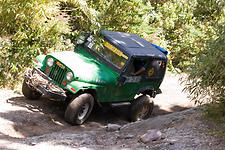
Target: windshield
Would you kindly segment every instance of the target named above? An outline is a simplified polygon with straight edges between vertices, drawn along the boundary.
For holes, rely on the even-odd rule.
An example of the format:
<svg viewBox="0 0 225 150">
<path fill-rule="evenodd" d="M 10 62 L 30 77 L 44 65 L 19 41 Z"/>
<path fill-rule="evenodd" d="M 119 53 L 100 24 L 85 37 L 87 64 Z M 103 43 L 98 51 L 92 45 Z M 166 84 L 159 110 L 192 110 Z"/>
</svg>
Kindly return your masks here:
<svg viewBox="0 0 225 150">
<path fill-rule="evenodd" d="M 128 59 L 128 56 L 127 56 L 121 51 L 108 42 L 106 41 L 102 38 L 100 38 L 96 40 L 94 40 L 93 36 L 89 36 L 87 39 L 87 41 L 85 43 L 86 46 L 100 55 L 100 57 L 101 57 L 115 66 L 119 69 L 123 68 L 123 67 Z"/>
</svg>

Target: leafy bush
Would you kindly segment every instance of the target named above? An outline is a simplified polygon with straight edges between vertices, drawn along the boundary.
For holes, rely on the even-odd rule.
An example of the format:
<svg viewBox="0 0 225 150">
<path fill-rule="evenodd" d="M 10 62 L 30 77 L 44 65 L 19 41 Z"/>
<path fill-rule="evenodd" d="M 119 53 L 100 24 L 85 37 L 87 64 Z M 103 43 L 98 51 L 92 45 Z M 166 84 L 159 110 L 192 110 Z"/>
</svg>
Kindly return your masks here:
<svg viewBox="0 0 225 150">
<path fill-rule="evenodd" d="M 155 29 L 149 26 L 148 18 L 149 12 L 152 8 L 150 3 L 143 3 L 142 0 L 136 0 L 126 1 L 128 0 L 108 1 L 102 0 L 98 1 L 92 0 L 88 1 L 82 0 L 79 1 L 75 0 L 66 0 L 61 2 L 62 11 L 65 11 L 70 17 L 70 22 L 72 29 L 72 31 L 76 33 L 80 31 L 91 31 L 95 33 L 101 30 L 109 30 L 120 31 L 125 32 L 136 33 L 140 35 L 148 35 L 155 32 Z"/>
<path fill-rule="evenodd" d="M 62 49 L 66 47 L 63 39 L 69 31 L 68 25 L 66 20 L 61 17 L 57 1 L 53 1 L 47 0 L 48 1 L 40 0 L 35 1 L 31 0 L 14 0 L 6 1 L 2 0 L 4 1 L 0 1 L 0 29 L 1 27 L 0 36 L 1 37 L 0 42 L 0 60 L 1 64 L 0 85 L 4 87 L 7 85 L 12 87 L 18 83 L 14 82 L 22 76 L 23 72 L 27 66 L 31 65 L 31 60 L 36 56 L 40 54 L 45 54 L 53 50 Z"/>
<path fill-rule="evenodd" d="M 203 16 L 200 13 L 196 14 L 201 4 L 198 0 L 191 1 L 187 0 L 183 1 L 179 0 L 169 1 L 161 5 L 157 5 L 155 9 L 150 13 L 152 13 L 150 22 L 152 27 L 159 28 L 159 32 L 158 36 L 167 43 L 163 47 L 170 51 L 170 58 L 171 64 L 170 68 L 173 69 L 173 67 L 177 68 L 183 71 L 185 71 L 189 66 L 195 62 L 197 55 L 203 53 L 206 47 L 205 47 L 207 42 L 212 39 L 215 33 L 215 29 L 212 25 L 216 18 L 214 17 L 208 18 L 213 14 L 204 14 L 208 16 Z M 201 17 L 205 17 L 209 19 L 202 20 Z"/>
<path fill-rule="evenodd" d="M 209 102 L 212 104 L 216 104 L 212 106 L 218 110 L 215 112 L 220 112 L 220 115 L 225 116 L 225 79 L 225 71 L 224 73 L 225 67 L 225 29 L 223 24 L 218 32 L 218 38 L 214 41 L 211 42 L 205 52 L 199 56 L 199 58 L 195 61 L 195 65 L 192 65 L 188 71 L 190 75 L 189 76 L 187 81 L 186 84 L 185 90 L 189 91 L 190 95 L 190 96 L 196 103 L 200 103 Z M 213 111 L 208 111 L 211 112 Z"/>
<path fill-rule="evenodd" d="M 198 1 L 199 4 L 195 12 L 195 17 L 196 17 L 203 22 L 205 22 L 206 27 L 206 36 L 209 40 L 206 43 L 202 52 L 197 54 L 196 59 L 192 65 L 191 64 L 187 70 L 189 75 L 186 84 L 185 90 L 189 91 L 191 99 L 198 103 L 202 104 L 208 102 L 206 109 L 206 113 L 209 117 L 213 117 L 214 119 L 223 118 L 224 121 L 225 111 L 225 72 L 224 74 L 225 66 L 225 22 L 225 1 L 215 1 L 217 0 L 209 1 L 210 0 L 204 1 Z"/>
</svg>

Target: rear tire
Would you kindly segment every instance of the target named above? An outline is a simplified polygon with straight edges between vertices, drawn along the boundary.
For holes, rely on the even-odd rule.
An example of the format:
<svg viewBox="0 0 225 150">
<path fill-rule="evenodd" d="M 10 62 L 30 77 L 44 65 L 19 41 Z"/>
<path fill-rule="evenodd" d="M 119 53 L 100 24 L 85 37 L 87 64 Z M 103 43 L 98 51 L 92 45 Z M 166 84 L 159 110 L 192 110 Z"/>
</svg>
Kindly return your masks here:
<svg viewBox="0 0 225 150">
<path fill-rule="evenodd" d="M 153 110 L 154 104 L 152 100 L 151 100 L 149 96 L 143 95 L 134 100 L 131 104 L 129 118 L 132 121 L 136 121 L 145 119 L 149 118 Z"/>
<path fill-rule="evenodd" d="M 24 81 L 22 87 L 22 92 L 24 96 L 30 100 L 38 100 L 41 96 L 41 94 L 28 86 L 25 80 Z"/>
<path fill-rule="evenodd" d="M 93 108 L 94 104 L 94 99 L 92 95 L 87 93 L 85 93 L 80 95 L 71 101 L 68 105 L 66 109 L 64 117 L 67 122 L 73 125 L 80 125 L 84 123 L 89 116 Z"/>
</svg>

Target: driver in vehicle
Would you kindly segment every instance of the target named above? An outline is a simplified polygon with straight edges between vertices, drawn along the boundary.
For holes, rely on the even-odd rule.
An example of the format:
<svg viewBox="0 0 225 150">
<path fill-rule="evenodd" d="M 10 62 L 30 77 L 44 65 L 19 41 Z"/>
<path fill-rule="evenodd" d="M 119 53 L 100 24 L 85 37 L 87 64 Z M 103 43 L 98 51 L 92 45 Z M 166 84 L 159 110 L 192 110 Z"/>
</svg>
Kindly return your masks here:
<svg viewBox="0 0 225 150">
<path fill-rule="evenodd" d="M 134 71 L 136 72 L 131 72 L 130 75 L 135 76 L 142 74 L 146 69 L 145 68 L 145 61 L 141 60 L 134 60 L 133 66 L 134 64 Z"/>
</svg>

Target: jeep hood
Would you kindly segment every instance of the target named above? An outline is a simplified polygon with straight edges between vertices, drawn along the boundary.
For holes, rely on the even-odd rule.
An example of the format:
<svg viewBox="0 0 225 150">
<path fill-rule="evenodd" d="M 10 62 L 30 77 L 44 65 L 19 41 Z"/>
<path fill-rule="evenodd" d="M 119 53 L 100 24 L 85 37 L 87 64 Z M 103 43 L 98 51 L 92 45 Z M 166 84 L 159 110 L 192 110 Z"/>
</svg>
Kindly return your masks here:
<svg viewBox="0 0 225 150">
<path fill-rule="evenodd" d="M 103 64 L 99 61 L 87 53 L 84 55 L 71 51 L 65 51 L 61 52 L 57 52 L 48 54 L 61 62 L 63 64 L 73 71 L 74 76 L 76 80 L 84 82 L 86 82 L 94 84 L 104 84 L 115 83 L 118 76 L 118 74 L 114 71 L 108 67 Z"/>
</svg>

